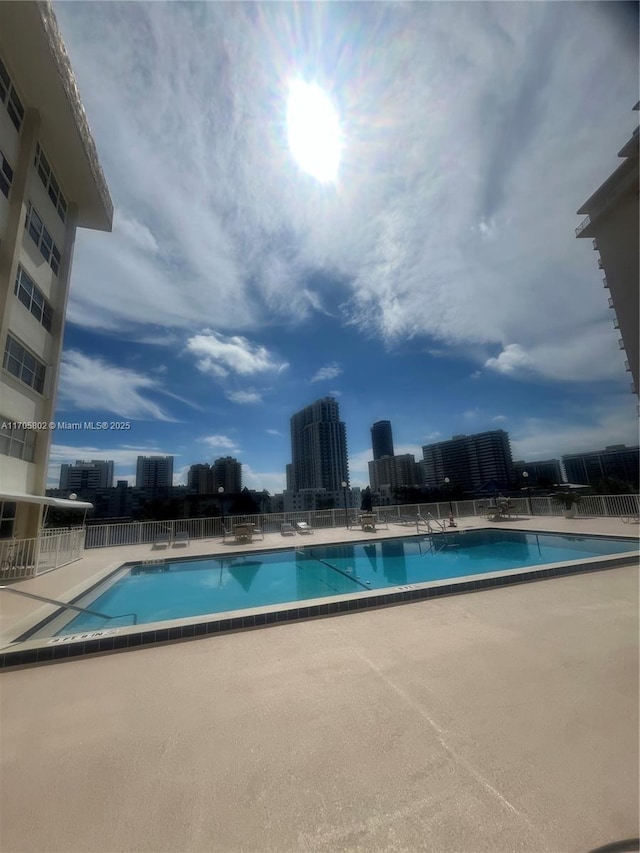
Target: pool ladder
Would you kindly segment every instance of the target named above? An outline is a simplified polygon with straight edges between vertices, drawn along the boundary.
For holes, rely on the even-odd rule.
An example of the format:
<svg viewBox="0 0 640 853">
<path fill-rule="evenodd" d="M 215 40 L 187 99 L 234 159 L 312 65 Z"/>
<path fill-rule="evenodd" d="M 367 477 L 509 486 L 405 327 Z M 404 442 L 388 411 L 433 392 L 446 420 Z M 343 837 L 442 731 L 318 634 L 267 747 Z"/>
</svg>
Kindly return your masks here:
<svg viewBox="0 0 640 853">
<path fill-rule="evenodd" d="M 133 624 L 137 624 L 137 613 L 132 613 L 122 614 L 113 616 L 101 613 L 90 609 L 84 608 L 57 600 L 22 591 L 4 585 L 0 585 L 1 590 L 32 599 L 55 605 L 59 607 L 95 616 L 109 620 L 131 616 L 133 617 Z"/>
</svg>

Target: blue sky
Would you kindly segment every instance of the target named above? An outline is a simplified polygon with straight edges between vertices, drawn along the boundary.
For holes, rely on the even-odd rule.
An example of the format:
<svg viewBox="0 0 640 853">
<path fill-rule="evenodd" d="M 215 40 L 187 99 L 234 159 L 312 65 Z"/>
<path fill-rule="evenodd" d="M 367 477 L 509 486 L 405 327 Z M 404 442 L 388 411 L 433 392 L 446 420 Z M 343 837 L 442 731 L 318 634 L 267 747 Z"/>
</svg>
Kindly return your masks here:
<svg viewBox="0 0 640 853">
<path fill-rule="evenodd" d="M 367 484 L 371 423 L 391 419 L 396 451 L 420 453 L 422 443 L 500 427 L 510 432 L 515 459 L 539 459 L 616 443 L 638 443 L 636 404 L 590 240 L 575 240 L 576 210 L 620 162 L 615 154 L 632 134 L 638 97 L 637 19 L 627 5 L 615 3 L 112 3 L 76 2 L 55 7 L 115 206 L 113 233 L 78 232 L 57 411 L 60 421 L 129 421 L 128 432 L 57 432 L 52 447 L 50 484 L 56 486 L 60 462 L 94 458 L 115 459 L 117 477 L 133 479 L 137 454 L 174 454 L 175 483 L 185 482 L 188 466 L 231 453 L 244 463 L 244 484 L 273 492 L 284 488 L 291 414 L 321 396 L 336 395 L 346 422 L 352 485 Z M 286 109 L 289 87 L 296 78 L 317 83 L 329 95 L 338 113 L 344 145 L 336 182 L 322 183 L 300 170 L 287 145 Z"/>
</svg>

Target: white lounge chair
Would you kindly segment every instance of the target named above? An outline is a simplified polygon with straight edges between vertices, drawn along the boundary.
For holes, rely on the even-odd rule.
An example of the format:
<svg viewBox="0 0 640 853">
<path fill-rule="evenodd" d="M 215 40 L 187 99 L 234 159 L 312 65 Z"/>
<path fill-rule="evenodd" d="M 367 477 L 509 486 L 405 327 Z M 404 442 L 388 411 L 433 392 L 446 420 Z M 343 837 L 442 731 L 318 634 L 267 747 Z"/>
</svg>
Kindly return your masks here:
<svg viewBox="0 0 640 853">
<path fill-rule="evenodd" d="M 282 523 L 280 526 L 280 531 L 282 536 L 295 535 L 295 528 L 289 523 Z"/>
<path fill-rule="evenodd" d="M 153 548 L 165 547 L 169 547 L 172 540 L 172 536 L 170 532 L 163 532 L 157 534 L 154 540 L 153 544 Z"/>
<path fill-rule="evenodd" d="M 190 545 L 190 537 L 187 531 L 179 531 L 175 533 L 173 541 L 173 548 L 179 543 L 186 545 Z"/>
<path fill-rule="evenodd" d="M 313 533 L 313 529 L 308 523 L 303 521 L 304 522 L 297 522 L 296 525 L 297 532 L 303 534 L 309 534 Z"/>
</svg>

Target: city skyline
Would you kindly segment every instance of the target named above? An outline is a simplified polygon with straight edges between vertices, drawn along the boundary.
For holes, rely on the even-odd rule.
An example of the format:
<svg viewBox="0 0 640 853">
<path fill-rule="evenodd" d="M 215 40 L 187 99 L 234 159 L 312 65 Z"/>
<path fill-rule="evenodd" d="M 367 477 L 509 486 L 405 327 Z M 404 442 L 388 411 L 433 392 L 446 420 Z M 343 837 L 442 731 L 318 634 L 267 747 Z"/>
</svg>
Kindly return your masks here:
<svg viewBox="0 0 640 853">
<path fill-rule="evenodd" d="M 115 203 L 114 233 L 78 235 L 56 419 L 130 425 L 104 432 L 58 430 L 53 438 L 49 484 L 57 482 L 59 465 L 80 458 L 114 458 L 123 477 L 133 476 L 136 455 L 173 455 L 176 482 L 185 482 L 189 465 L 229 453 L 242 460 L 245 485 L 278 493 L 285 486 L 289 415 L 323 394 L 337 396 L 348 431 L 351 484 L 367 483 L 371 424 L 383 418 L 393 420 L 395 452 L 420 454 L 421 445 L 459 434 L 504 427 L 511 435 L 514 458 L 541 459 L 637 440 L 636 406 L 594 255 L 575 235 L 578 208 L 618 165 L 616 153 L 628 141 L 637 119 L 637 50 L 629 8 L 588 4 L 429 4 L 253 5 L 177 5 L 135 4 L 59 4 L 57 15 Z M 286 141 L 287 94 L 297 74 L 317 81 L 333 101 L 342 126 L 343 150 L 335 182 L 322 182 L 301 171 Z M 150 35 L 141 46 L 134 34 L 142 29 Z M 353 45 L 349 56 L 339 50 L 345 39 Z M 551 58 L 541 75 L 540 52 Z M 584 80 L 595 81 L 584 98 Z"/>
</svg>

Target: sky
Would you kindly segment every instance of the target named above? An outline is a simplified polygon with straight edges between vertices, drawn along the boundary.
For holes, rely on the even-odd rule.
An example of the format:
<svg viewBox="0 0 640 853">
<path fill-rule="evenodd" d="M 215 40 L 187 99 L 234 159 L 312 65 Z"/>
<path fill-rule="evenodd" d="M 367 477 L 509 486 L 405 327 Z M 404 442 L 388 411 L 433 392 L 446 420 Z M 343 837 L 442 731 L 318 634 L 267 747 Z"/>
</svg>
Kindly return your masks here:
<svg viewBox="0 0 640 853">
<path fill-rule="evenodd" d="M 422 444 L 501 427 L 510 433 L 514 459 L 532 461 L 639 440 L 636 404 L 591 241 L 575 239 L 576 211 L 621 162 L 617 155 L 637 124 L 638 76 L 637 13 L 632 4 L 523 2 L 259 3 L 55 3 L 55 9 L 115 207 L 113 233 L 77 232 L 56 419 L 124 424 L 124 429 L 56 431 L 48 483 L 57 486 L 60 463 L 83 459 L 114 459 L 117 479 L 134 480 L 137 455 L 174 455 L 175 484 L 185 483 L 189 466 L 231 454 L 243 463 L 243 485 L 275 493 L 285 488 L 285 466 L 290 460 L 289 417 L 319 397 L 336 396 L 346 427 L 352 486 L 367 485 L 371 424 L 391 420 L 396 453 L 421 454 Z M 320 179 L 303 168 L 290 147 L 289 92 L 301 83 L 313 85 L 329 99 L 340 127 L 336 179 Z"/>
</svg>

